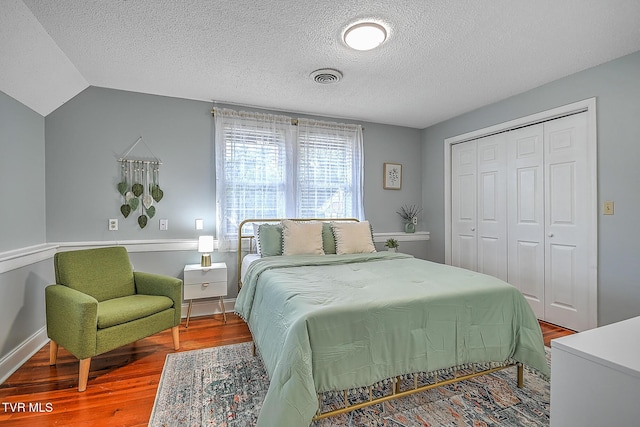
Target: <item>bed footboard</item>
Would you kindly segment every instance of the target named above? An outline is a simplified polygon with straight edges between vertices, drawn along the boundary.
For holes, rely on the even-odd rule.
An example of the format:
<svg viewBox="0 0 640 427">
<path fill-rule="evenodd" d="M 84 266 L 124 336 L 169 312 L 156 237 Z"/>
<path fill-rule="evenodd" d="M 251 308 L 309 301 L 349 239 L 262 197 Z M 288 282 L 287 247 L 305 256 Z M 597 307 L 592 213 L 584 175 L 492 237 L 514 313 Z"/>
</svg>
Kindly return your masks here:
<svg viewBox="0 0 640 427">
<path fill-rule="evenodd" d="M 346 413 L 372 405 L 418 393 L 438 387 L 455 383 L 488 374 L 514 366 L 517 366 L 517 388 L 522 388 L 524 384 L 524 372 L 522 363 L 514 363 L 502 366 L 478 368 L 475 364 L 469 369 L 458 370 L 453 368 L 450 372 L 440 373 L 416 373 L 392 378 L 367 387 L 335 392 L 322 393 L 318 395 L 318 411 L 312 420 L 314 421 Z"/>
</svg>

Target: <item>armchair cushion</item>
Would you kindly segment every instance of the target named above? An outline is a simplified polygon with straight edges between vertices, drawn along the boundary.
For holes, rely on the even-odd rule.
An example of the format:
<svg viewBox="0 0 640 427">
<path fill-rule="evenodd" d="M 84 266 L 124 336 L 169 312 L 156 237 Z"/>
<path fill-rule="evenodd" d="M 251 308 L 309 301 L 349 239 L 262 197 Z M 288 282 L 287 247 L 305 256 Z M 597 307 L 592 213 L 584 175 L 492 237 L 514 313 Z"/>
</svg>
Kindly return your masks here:
<svg viewBox="0 0 640 427">
<path fill-rule="evenodd" d="M 98 303 L 97 318 L 97 325 L 98 329 L 105 329 L 120 324 L 126 323 L 155 314 L 172 307 L 174 304 L 173 300 L 164 296 L 142 295 L 132 295 L 103 301 Z"/>
<path fill-rule="evenodd" d="M 54 265 L 56 276 L 56 283 L 64 285 L 92 296 L 99 302 L 114 298 L 127 296 L 136 294 L 133 271 L 125 246 L 112 247 L 64 252 L 56 253 L 54 257 Z"/>
</svg>

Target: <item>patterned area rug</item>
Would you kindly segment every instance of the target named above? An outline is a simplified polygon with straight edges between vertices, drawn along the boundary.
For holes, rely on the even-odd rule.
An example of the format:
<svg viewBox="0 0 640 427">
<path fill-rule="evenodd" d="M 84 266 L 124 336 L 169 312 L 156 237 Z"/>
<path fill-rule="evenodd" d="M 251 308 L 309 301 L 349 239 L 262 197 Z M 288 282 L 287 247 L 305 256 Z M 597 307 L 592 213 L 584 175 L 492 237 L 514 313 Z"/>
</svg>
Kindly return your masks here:
<svg viewBox="0 0 640 427">
<path fill-rule="evenodd" d="M 194 351 L 168 354 L 149 423 L 150 427 L 199 426 L 243 427 L 254 426 L 268 387 L 268 377 L 260 358 L 253 356 L 251 342 Z M 516 367 L 510 368 L 460 383 L 441 387 L 316 422 L 313 427 L 343 426 L 364 427 L 382 426 L 399 427 L 419 426 L 424 427 L 493 426 L 526 427 L 549 426 L 550 387 L 548 382 L 525 370 L 525 387 L 521 389 L 516 388 Z"/>
</svg>

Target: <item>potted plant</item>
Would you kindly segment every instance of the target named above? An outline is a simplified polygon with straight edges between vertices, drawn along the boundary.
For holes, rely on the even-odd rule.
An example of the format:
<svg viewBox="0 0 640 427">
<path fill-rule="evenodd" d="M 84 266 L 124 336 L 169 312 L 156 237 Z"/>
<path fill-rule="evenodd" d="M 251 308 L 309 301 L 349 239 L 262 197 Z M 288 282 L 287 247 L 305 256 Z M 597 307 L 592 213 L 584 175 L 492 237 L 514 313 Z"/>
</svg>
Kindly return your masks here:
<svg viewBox="0 0 640 427">
<path fill-rule="evenodd" d="M 385 245 L 388 249 L 388 251 L 393 252 L 397 252 L 399 245 L 397 240 L 393 238 L 388 238 L 385 244 Z"/>
<path fill-rule="evenodd" d="M 418 221 L 417 217 L 422 211 L 422 209 L 415 205 L 403 205 L 400 211 L 397 212 L 403 220 L 405 224 L 405 233 L 414 233 Z"/>
</svg>

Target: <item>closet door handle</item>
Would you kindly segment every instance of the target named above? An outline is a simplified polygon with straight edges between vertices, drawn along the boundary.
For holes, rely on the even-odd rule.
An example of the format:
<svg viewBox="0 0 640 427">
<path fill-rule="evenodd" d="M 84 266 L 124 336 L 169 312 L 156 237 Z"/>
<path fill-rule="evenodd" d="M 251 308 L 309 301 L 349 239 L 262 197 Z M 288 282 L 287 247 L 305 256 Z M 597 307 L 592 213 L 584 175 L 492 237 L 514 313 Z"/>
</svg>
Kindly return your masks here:
<svg viewBox="0 0 640 427">
<path fill-rule="evenodd" d="M 471 231 L 475 231 L 475 227 L 473 227 L 472 226 Z"/>
<path fill-rule="evenodd" d="M 550 232 L 549 234 L 548 232 L 548 237 L 553 237 L 554 235 L 554 234 Z"/>
</svg>

